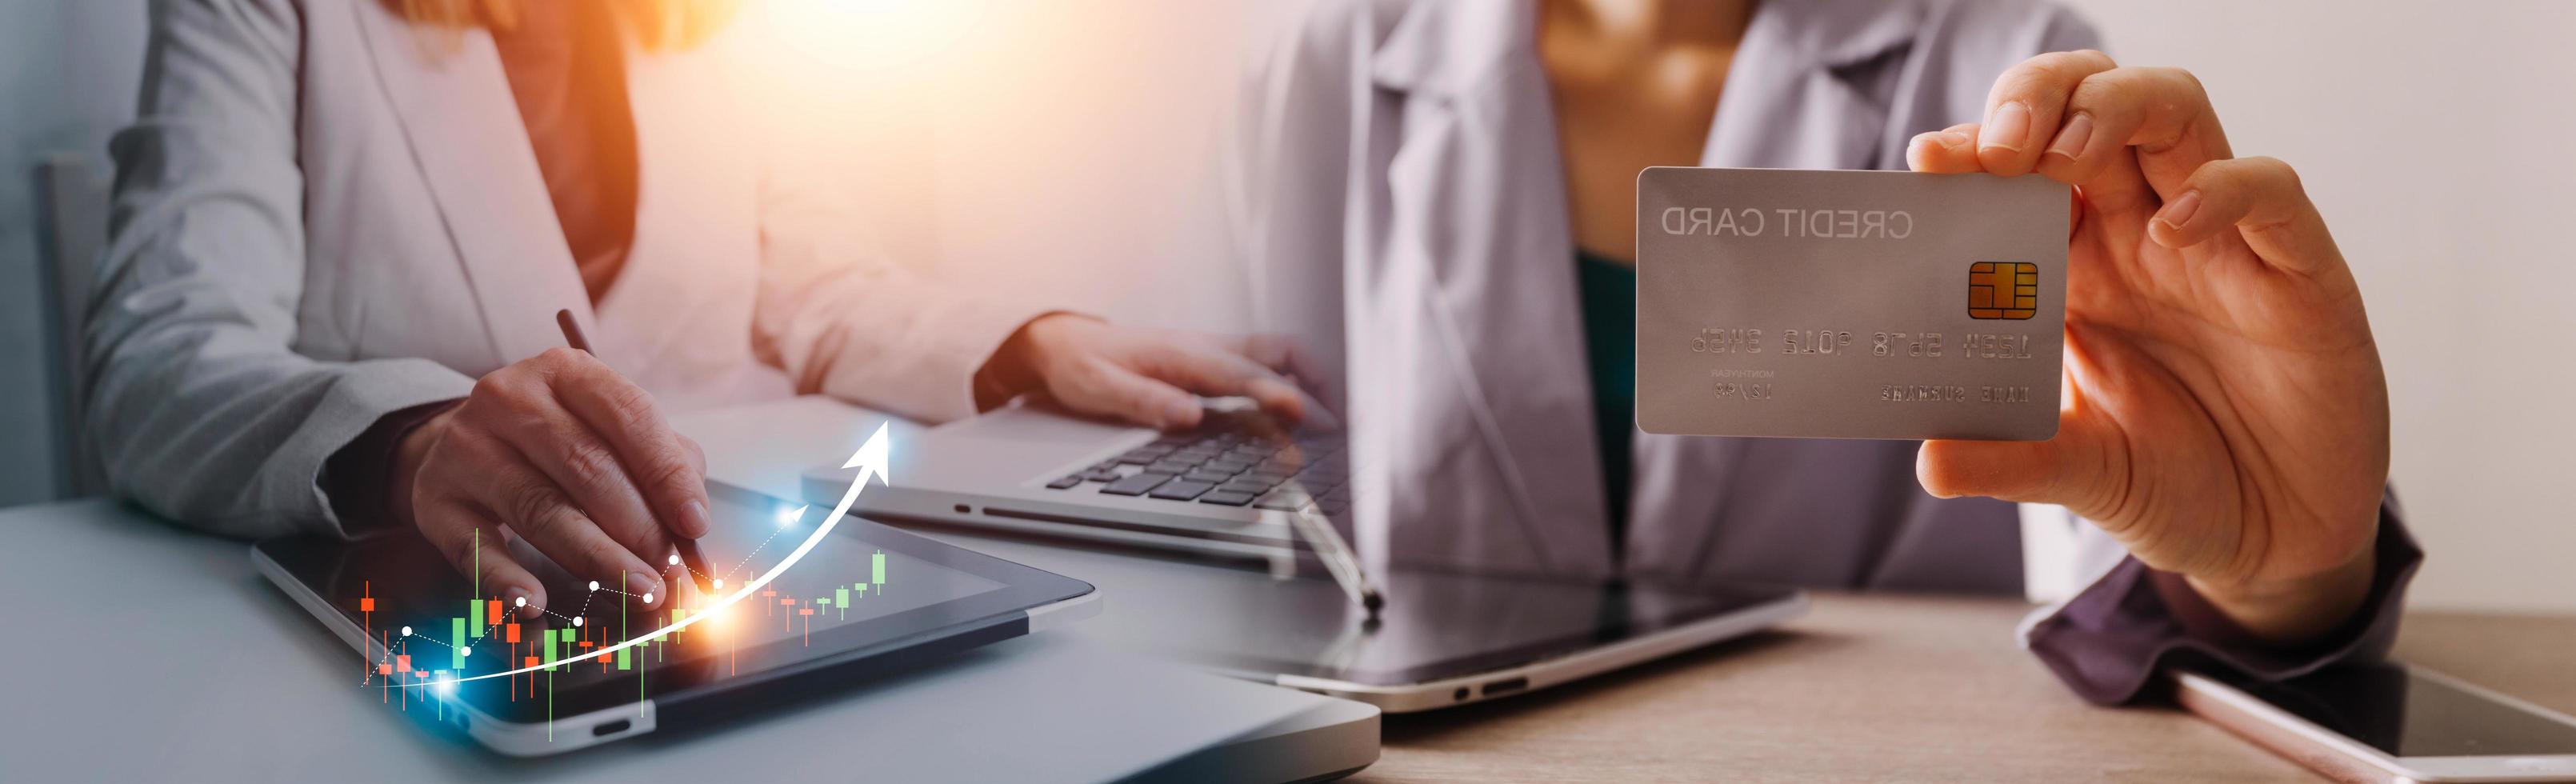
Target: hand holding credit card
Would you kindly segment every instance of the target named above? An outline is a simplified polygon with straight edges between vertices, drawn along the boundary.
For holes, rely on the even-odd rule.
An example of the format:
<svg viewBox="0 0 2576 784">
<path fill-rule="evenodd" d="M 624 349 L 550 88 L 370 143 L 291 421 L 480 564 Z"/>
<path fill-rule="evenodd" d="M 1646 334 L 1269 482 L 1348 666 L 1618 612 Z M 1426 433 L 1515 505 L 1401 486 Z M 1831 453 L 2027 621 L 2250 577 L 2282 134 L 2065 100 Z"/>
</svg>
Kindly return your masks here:
<svg viewBox="0 0 2576 784">
<path fill-rule="evenodd" d="M 1998 78 L 1981 121 L 1912 136 L 1905 173 L 1650 169 L 1638 178 L 1638 426 L 1653 433 L 1923 438 L 1914 473 L 1927 494 L 2061 505 L 2109 534 L 2145 565 L 2177 576 L 2226 618 L 2229 632 L 2300 645 L 2347 627 L 2378 589 L 2402 584 L 2411 547 L 2384 499 L 2390 454 L 2388 391 L 2357 281 L 2296 171 L 2278 159 L 2236 156 L 2198 79 L 2179 69 L 2122 67 L 2096 50 L 2037 55 Z"/>
<path fill-rule="evenodd" d="M 1971 174 L 1655 167 L 1638 176 L 1637 412 L 1640 429 L 1657 434 L 1902 439 L 2044 440 L 2056 434 L 2061 373 L 2071 189 L 2055 180 Z"/>
</svg>

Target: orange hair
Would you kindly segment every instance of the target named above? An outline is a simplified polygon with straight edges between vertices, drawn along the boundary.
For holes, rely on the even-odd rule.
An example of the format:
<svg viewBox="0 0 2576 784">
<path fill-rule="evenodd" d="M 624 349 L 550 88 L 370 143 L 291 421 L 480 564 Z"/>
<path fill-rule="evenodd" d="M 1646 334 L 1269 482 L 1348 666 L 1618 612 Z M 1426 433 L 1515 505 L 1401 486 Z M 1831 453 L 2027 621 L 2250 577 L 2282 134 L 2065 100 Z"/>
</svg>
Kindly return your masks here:
<svg viewBox="0 0 2576 784">
<path fill-rule="evenodd" d="M 395 14 L 417 25 L 454 29 L 481 27 L 503 31 L 515 29 L 527 2 L 611 2 L 626 28 L 636 35 L 645 49 L 658 51 L 689 48 L 705 41 L 730 22 L 741 0 L 382 0 Z"/>
</svg>

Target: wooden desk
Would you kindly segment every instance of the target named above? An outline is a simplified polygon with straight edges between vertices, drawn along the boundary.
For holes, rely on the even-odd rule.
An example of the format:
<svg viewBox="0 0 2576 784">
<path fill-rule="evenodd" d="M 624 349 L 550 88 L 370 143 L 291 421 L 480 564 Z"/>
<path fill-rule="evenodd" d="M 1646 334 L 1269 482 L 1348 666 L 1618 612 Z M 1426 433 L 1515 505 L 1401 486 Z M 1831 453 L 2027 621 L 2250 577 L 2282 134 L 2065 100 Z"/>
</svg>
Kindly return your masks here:
<svg viewBox="0 0 2576 784">
<path fill-rule="evenodd" d="M 2188 714 L 2167 707 L 2096 708 L 2079 701 L 2016 645 L 2013 630 L 2030 606 L 2008 599 L 1829 594 L 1818 596 L 1813 613 L 1783 630 L 1601 679 L 1510 700 L 1385 719 L 1383 757 L 1354 781 L 1885 781 L 1930 779 L 2004 781 L 2318 781 L 2311 774 Z M 2576 706 L 2576 618 L 2419 613 L 2410 616 L 2397 655 L 2573 714 Z"/>
</svg>

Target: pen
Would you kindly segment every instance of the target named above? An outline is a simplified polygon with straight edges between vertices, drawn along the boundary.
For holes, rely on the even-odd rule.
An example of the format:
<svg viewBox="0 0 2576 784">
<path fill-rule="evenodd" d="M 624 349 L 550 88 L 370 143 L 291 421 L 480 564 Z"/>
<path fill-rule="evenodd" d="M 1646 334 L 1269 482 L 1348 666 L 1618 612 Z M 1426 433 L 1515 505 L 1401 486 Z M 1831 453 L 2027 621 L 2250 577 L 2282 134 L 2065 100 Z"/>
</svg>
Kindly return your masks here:
<svg viewBox="0 0 2576 784">
<path fill-rule="evenodd" d="M 1331 575 L 1353 602 L 1362 606 L 1370 622 L 1376 621 L 1385 602 L 1382 596 L 1368 579 L 1354 551 L 1333 525 L 1313 507 L 1309 506 L 1290 513 L 1292 527 L 1307 540 Z"/>
<path fill-rule="evenodd" d="M 674 537 L 675 548 L 685 568 L 691 572 L 692 581 L 704 593 L 712 596 L 716 590 L 710 582 L 709 567 L 695 540 L 683 537 Z M 597 356 L 569 309 L 558 310 L 556 320 L 565 340 L 570 347 Z"/>
</svg>

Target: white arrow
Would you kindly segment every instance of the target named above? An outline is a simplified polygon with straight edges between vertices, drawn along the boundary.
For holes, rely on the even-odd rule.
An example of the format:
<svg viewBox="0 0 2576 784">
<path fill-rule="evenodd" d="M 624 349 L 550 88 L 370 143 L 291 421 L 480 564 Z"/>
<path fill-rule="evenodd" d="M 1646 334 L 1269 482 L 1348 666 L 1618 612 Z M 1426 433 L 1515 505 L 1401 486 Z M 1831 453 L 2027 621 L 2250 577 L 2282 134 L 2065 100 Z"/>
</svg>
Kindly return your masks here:
<svg viewBox="0 0 2576 784">
<path fill-rule="evenodd" d="M 769 584 L 813 549 L 849 510 L 872 478 L 881 483 L 886 482 L 888 456 L 887 427 L 883 424 L 842 467 L 858 468 L 859 472 L 839 503 L 806 540 L 769 570 L 732 593 L 700 609 L 687 618 L 620 643 L 585 654 L 503 672 L 437 681 L 429 685 L 440 685 L 516 675 L 612 654 L 617 651 L 633 647 L 653 638 L 684 629 L 745 598 Z"/>
</svg>

